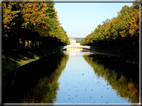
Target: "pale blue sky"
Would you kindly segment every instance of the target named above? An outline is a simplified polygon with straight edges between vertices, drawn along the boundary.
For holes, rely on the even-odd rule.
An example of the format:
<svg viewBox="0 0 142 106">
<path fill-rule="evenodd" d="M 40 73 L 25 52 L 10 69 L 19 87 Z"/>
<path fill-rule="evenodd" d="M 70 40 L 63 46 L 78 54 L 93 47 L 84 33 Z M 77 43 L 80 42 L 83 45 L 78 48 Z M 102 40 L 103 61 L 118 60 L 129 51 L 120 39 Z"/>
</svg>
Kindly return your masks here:
<svg viewBox="0 0 142 106">
<path fill-rule="evenodd" d="M 93 31 L 94 31 L 96 27 L 100 24 L 102 24 L 102 21 L 105 21 L 107 18 L 112 19 L 113 17 L 117 17 L 117 12 L 119 12 L 122 8 L 122 6 L 126 5 L 130 6 L 133 4 L 131 3 L 55 3 L 54 7 L 55 7 L 57 12 L 58 18 L 60 22 L 62 27 L 64 28 L 67 33 L 68 37 L 85 37 Z"/>
</svg>

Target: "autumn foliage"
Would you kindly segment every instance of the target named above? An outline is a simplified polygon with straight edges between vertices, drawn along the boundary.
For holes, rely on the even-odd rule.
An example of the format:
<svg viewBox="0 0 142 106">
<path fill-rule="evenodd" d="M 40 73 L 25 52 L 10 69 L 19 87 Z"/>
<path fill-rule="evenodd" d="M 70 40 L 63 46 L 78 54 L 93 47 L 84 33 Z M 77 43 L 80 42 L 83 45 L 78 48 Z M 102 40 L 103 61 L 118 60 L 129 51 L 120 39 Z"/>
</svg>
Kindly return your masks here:
<svg viewBox="0 0 142 106">
<path fill-rule="evenodd" d="M 42 48 L 52 48 L 60 46 L 69 44 L 69 39 L 67 35 L 65 30 L 59 25 L 61 25 L 57 17 L 57 11 L 55 11 L 54 4 L 53 2 L 26 2 L 22 1 L 24 2 L 2 2 L 2 14 L 3 12 L 2 21 L 2 27 L 3 50 L 17 49 L 28 48 L 28 49 L 35 48 L 33 49 Z"/>
<path fill-rule="evenodd" d="M 135 52 L 139 52 L 139 16 L 139 8 L 138 4 L 134 3 L 133 2 L 133 6 L 126 6 L 126 5 L 122 7 L 122 8 L 118 13 L 117 17 L 113 17 L 112 19 L 105 19 L 107 20 L 103 21 L 103 25 L 99 24 L 96 29 L 84 38 L 81 42 L 82 45 L 89 45 L 94 46 L 100 48 L 105 48 L 115 50 L 124 51 Z"/>
</svg>

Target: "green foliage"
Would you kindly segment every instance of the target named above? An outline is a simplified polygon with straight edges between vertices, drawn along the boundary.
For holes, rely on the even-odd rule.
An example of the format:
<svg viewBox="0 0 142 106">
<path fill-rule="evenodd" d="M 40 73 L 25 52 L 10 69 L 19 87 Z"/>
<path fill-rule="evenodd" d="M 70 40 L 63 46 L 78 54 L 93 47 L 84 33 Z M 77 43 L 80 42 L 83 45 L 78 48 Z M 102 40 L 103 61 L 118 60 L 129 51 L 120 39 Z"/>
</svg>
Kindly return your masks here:
<svg viewBox="0 0 142 106">
<path fill-rule="evenodd" d="M 139 8 L 137 8 L 137 4 L 134 3 L 134 5 L 129 7 L 130 6 L 123 6 L 119 13 L 118 11 L 118 15 L 117 17 L 113 17 L 111 20 L 107 19 L 104 22 L 103 20 L 103 25 L 101 25 L 99 24 L 96 29 L 84 38 L 81 42 L 82 45 L 88 45 L 97 47 L 102 48 L 106 48 L 116 50 L 123 50 L 135 52 L 138 52 L 139 38 Z"/>
<path fill-rule="evenodd" d="M 69 39 L 67 35 L 65 30 L 61 27 L 59 21 L 57 17 L 57 12 L 55 11 L 54 4 L 51 0 L 51 2 L 27 2 L 24 1 L 20 2 L 4 2 L 2 3 L 3 11 L 3 22 L 2 27 L 3 27 L 2 31 L 3 37 L 7 37 L 7 42 L 8 42 L 12 45 L 8 47 L 4 46 L 3 49 L 8 48 L 20 48 L 21 44 L 23 47 L 23 48 L 27 46 L 25 40 L 31 41 L 32 42 L 27 44 L 31 44 L 36 45 L 32 47 L 37 48 L 39 45 L 39 49 L 40 48 L 50 47 L 51 48 L 69 44 Z M 3 45 L 5 45 L 5 42 L 3 42 Z M 19 43 L 19 42 L 24 42 L 20 44 Z M 21 39 L 21 41 L 18 40 Z M 48 42 L 49 40 L 50 42 L 50 43 Z M 11 43 L 14 42 L 13 44 Z M 46 38 L 46 42 L 45 40 Z"/>
</svg>

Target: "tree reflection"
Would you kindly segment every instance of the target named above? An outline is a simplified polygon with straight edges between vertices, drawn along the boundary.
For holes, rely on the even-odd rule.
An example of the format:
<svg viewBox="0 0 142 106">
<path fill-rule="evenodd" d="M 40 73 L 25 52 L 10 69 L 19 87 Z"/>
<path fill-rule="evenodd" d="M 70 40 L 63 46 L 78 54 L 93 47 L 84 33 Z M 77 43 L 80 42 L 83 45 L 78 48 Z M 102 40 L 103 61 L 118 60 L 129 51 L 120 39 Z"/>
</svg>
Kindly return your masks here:
<svg viewBox="0 0 142 106">
<path fill-rule="evenodd" d="M 124 98 L 128 98 L 129 100 L 129 102 L 136 103 L 140 102 L 139 101 L 139 82 L 139 70 L 138 65 L 136 62 L 135 64 L 131 62 L 127 63 L 122 59 L 111 56 L 99 55 L 95 54 L 97 55 L 85 55 L 83 56 L 86 61 L 93 67 L 94 71 L 97 75 L 99 77 L 104 77 L 108 84 L 109 84 L 113 87 L 111 88 L 114 89 L 117 91 L 117 95 L 119 95 Z"/>
<path fill-rule="evenodd" d="M 68 55 L 59 54 L 55 54 L 48 57 L 29 64 L 22 67 L 16 70 L 16 76 L 14 79 L 13 73 L 15 72 L 12 72 L 6 75 L 4 79 L 3 77 L 3 81 L 5 85 L 4 87 L 3 85 L 3 103 L 53 103 L 56 98 L 56 92 L 58 88 L 58 79 L 65 67 L 69 57 Z M 16 80 L 13 82 L 15 82 L 13 86 L 11 84 L 11 80 L 14 80 L 12 79 Z"/>
</svg>

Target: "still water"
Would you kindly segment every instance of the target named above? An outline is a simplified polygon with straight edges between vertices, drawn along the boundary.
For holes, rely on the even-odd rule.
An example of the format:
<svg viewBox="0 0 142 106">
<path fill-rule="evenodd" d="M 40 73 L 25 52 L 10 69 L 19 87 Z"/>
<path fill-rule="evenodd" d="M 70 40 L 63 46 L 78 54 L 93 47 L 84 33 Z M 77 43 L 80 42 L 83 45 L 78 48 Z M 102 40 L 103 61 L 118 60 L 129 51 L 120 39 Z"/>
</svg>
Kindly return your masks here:
<svg viewBox="0 0 142 106">
<path fill-rule="evenodd" d="M 41 59 L 35 62 L 31 63 L 12 72 L 4 76 L 3 77 L 3 102 L 6 103 L 139 103 L 139 92 L 138 88 L 139 88 L 138 82 L 139 78 L 138 77 L 139 75 L 138 64 L 124 63 L 115 58 L 111 58 L 106 56 L 99 55 L 86 51 L 86 52 L 70 50 L 62 53 L 57 53 L 51 56 L 44 59 Z M 133 72 L 135 69 L 135 73 Z"/>
<path fill-rule="evenodd" d="M 92 53 L 84 52 L 66 52 L 64 53 L 69 55 L 69 59 L 66 65 L 66 67 L 59 78 L 58 82 L 59 84 L 59 89 L 57 92 L 57 96 L 55 101 L 53 102 L 58 103 L 128 103 L 130 102 L 128 98 L 124 96 L 125 97 L 121 97 L 117 92 L 117 89 L 113 89 L 111 85 L 107 81 L 104 77 L 98 76 L 95 72 L 94 68 L 88 64 L 88 62 L 83 58 L 89 54 L 93 54 Z M 103 67 L 102 68 L 103 70 Z"/>
</svg>

